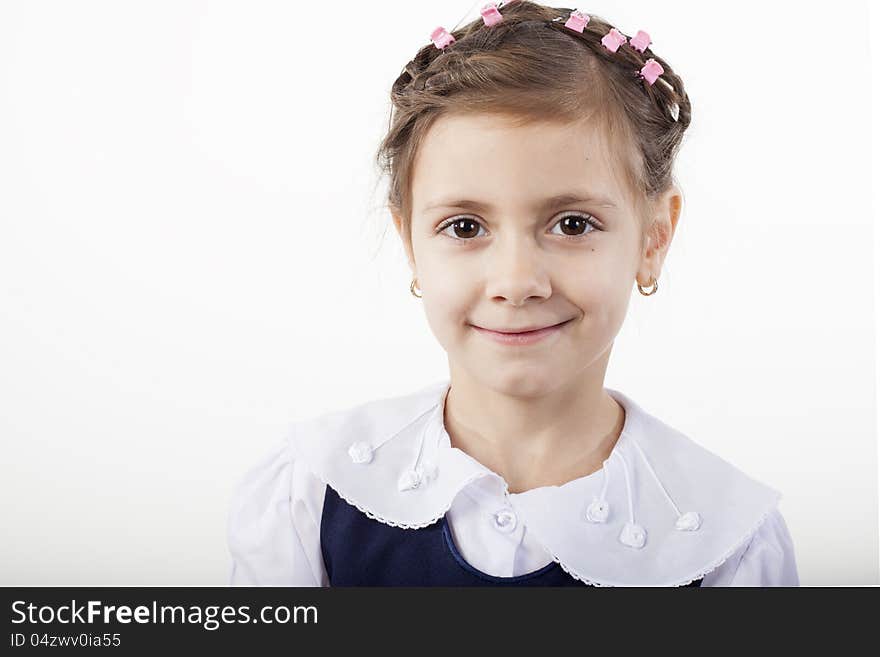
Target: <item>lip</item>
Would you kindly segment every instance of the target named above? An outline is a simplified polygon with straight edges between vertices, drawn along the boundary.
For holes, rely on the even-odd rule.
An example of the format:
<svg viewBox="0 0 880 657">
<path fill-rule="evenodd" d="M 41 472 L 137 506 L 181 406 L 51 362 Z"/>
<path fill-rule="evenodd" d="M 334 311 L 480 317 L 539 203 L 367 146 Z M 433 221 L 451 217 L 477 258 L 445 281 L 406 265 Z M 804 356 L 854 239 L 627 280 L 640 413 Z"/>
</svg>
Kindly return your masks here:
<svg viewBox="0 0 880 657">
<path fill-rule="evenodd" d="M 560 332 L 571 320 L 567 320 L 559 324 L 544 328 L 535 330 L 516 333 L 504 333 L 487 329 L 473 325 L 471 325 L 476 331 L 499 343 L 509 345 L 527 345 L 536 343 Z"/>
</svg>

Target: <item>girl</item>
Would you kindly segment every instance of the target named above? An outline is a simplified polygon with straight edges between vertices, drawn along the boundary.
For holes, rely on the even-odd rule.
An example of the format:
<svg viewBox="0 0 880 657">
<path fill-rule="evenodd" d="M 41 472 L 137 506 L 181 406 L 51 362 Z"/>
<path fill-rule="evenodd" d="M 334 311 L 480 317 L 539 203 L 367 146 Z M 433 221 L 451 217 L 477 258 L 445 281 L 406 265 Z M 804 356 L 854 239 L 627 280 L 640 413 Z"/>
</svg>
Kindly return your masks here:
<svg viewBox="0 0 880 657">
<path fill-rule="evenodd" d="M 393 121 L 378 153 L 390 175 L 389 208 L 414 275 L 409 291 L 422 301 L 431 329 L 448 355 L 449 377 L 404 396 L 382 399 L 295 423 L 283 441 L 245 476 L 235 492 L 228 519 L 233 584 L 300 585 L 707 586 L 799 584 L 791 537 L 778 508 L 780 492 L 748 476 L 648 412 L 622 392 L 604 386 L 605 371 L 635 283 L 641 295 L 652 296 L 680 214 L 681 194 L 670 173 L 692 110 L 681 80 L 649 47 L 651 37 L 641 30 L 631 39 L 595 15 L 520 1 L 483 6 L 480 19 L 451 34 L 439 27 L 392 85 Z"/>
</svg>

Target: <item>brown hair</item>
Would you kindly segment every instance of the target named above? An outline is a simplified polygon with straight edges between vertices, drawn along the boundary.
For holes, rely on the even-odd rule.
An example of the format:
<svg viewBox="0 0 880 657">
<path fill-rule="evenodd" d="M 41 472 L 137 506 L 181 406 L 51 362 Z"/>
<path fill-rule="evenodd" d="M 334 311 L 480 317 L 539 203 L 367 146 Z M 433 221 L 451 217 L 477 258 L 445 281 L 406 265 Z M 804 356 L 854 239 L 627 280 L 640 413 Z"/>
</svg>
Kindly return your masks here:
<svg viewBox="0 0 880 657">
<path fill-rule="evenodd" d="M 623 180 L 644 229 L 652 202 L 673 184 L 672 166 L 691 118 L 691 106 L 682 82 L 669 65 L 648 47 L 643 54 L 625 42 L 614 54 L 600 43 L 612 26 L 593 14 L 582 34 L 563 26 L 573 10 L 545 6 L 525 0 L 515 0 L 500 8 L 504 20 L 491 27 L 485 26 L 481 17 L 451 33 L 456 41 L 440 51 L 432 42 L 421 49 L 392 85 L 389 128 L 375 156 L 382 173 L 389 175 L 388 207 L 401 218 L 405 239 L 411 240 L 412 198 L 412 173 L 419 145 L 436 120 L 444 115 L 486 113 L 502 116 L 518 126 L 533 122 L 590 122 L 607 134 L 606 154 Z M 637 75 L 649 57 L 655 59 L 665 70 L 652 86 Z"/>
</svg>

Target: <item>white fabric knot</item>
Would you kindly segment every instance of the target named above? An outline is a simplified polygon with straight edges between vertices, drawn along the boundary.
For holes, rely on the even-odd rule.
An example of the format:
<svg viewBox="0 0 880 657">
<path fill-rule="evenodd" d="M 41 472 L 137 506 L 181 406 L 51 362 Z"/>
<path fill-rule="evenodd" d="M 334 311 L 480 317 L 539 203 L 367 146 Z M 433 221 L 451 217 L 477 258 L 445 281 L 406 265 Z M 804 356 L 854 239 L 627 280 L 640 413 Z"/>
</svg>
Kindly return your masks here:
<svg viewBox="0 0 880 657">
<path fill-rule="evenodd" d="M 422 475 L 421 471 L 417 470 L 406 470 L 401 476 L 398 481 L 398 486 L 400 491 L 406 491 L 418 487 L 421 481 Z"/>
<path fill-rule="evenodd" d="M 682 514 L 677 520 L 675 526 L 677 530 L 684 531 L 695 531 L 701 526 L 701 518 L 699 513 L 692 511 Z"/>
<path fill-rule="evenodd" d="M 510 509 L 505 508 L 495 513 L 493 517 L 496 528 L 500 531 L 506 533 L 512 532 L 515 528 L 517 523 L 517 518 L 514 512 Z"/>
<path fill-rule="evenodd" d="M 362 464 L 371 463 L 373 456 L 373 448 L 368 442 L 362 441 L 355 441 L 349 448 L 348 452 L 351 458 L 354 463 Z"/>
<path fill-rule="evenodd" d="M 641 548 L 645 545 L 646 539 L 646 532 L 644 528 L 636 524 L 628 522 L 623 528 L 619 537 L 620 542 L 630 547 L 637 548 Z"/>
<path fill-rule="evenodd" d="M 599 523 L 604 523 L 608 517 L 610 508 L 608 502 L 604 500 L 594 500 L 589 506 L 586 513 L 586 517 L 590 522 Z"/>
</svg>

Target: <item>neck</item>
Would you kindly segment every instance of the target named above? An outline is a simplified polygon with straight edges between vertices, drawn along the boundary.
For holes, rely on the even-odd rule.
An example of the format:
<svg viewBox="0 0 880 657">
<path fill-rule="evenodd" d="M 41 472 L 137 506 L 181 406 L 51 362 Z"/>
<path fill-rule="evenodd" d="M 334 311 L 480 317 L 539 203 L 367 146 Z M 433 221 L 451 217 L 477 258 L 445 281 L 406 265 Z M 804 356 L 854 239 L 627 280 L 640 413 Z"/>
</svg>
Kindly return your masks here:
<svg viewBox="0 0 880 657">
<path fill-rule="evenodd" d="M 454 370 L 444 409 L 444 424 L 452 444 L 504 478 L 510 492 L 515 493 L 542 486 L 559 485 L 597 471 L 609 456 L 622 430 L 625 418 L 624 410 L 603 388 L 604 371 L 601 377 L 579 379 L 540 394 L 523 397 L 488 387 L 459 371 Z"/>
</svg>

